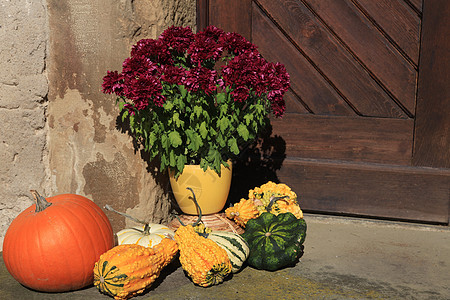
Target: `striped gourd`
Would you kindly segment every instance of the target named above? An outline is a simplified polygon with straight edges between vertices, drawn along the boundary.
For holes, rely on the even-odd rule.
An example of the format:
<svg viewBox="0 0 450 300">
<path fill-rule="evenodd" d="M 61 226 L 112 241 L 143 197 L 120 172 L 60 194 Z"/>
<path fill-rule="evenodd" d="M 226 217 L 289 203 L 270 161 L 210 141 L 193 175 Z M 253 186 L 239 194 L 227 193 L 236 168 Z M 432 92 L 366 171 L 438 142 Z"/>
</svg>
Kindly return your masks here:
<svg viewBox="0 0 450 300">
<path fill-rule="evenodd" d="M 210 239 L 226 251 L 232 265 L 232 272 L 235 273 L 239 271 L 246 260 L 248 256 L 250 251 L 247 242 L 238 234 L 230 232 L 218 231 L 213 231 L 208 234 L 207 238 Z"/>
</svg>

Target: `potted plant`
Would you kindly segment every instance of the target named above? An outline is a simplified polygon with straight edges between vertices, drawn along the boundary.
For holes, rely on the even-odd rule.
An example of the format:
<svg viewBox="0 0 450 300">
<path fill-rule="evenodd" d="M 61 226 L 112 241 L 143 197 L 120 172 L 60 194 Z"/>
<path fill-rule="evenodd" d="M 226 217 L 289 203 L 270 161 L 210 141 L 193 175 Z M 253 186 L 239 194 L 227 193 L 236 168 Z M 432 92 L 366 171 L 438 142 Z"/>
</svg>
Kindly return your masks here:
<svg viewBox="0 0 450 300">
<path fill-rule="evenodd" d="M 122 71 L 108 71 L 103 80 L 103 93 L 116 95 L 123 120 L 128 119 L 132 133 L 152 159 L 159 158 L 161 171 L 168 170 L 175 196 L 185 190 L 173 188 L 175 183 L 195 184 L 194 176 L 186 174 L 188 169 L 196 167 L 203 173 L 212 172 L 215 177 L 211 182 L 218 182 L 228 175 L 228 186 L 221 210 L 225 204 L 231 180 L 231 161 L 238 156 L 242 149 L 254 141 L 261 129 L 267 126 L 269 113 L 273 113 L 277 117 L 281 117 L 285 110 L 284 94 L 290 85 L 288 73 L 282 64 L 267 62 L 258 52 L 257 47 L 238 34 L 210 26 L 195 35 L 189 27 L 171 27 L 167 29 L 156 39 L 143 39 L 132 47 L 131 54 L 123 63 Z M 194 186 L 198 201 L 205 213 L 212 213 L 201 200 L 208 184 L 198 189 Z M 183 212 L 189 213 L 180 205 Z M 213 175 L 205 175 L 209 179 Z M 215 195 L 218 190 L 213 188 Z"/>
</svg>

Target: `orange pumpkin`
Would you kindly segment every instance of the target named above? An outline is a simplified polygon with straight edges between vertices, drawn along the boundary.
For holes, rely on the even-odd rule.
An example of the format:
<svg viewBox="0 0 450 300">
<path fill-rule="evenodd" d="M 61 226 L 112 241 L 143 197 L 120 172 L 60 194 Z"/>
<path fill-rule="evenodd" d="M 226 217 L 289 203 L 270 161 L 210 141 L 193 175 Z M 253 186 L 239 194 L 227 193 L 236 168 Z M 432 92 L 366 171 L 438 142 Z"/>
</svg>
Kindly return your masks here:
<svg viewBox="0 0 450 300">
<path fill-rule="evenodd" d="M 48 292 L 60 292 L 74 290 L 82 288 L 93 283 L 93 268 L 100 255 L 112 248 L 114 244 L 114 238 L 112 228 L 108 219 L 101 209 L 92 201 L 82 196 L 73 194 L 63 194 L 45 199 L 35 191 L 31 191 L 37 203 L 31 206 L 17 216 L 10 225 L 5 235 L 3 247 L 3 258 L 7 269 L 18 282 L 32 289 Z"/>
</svg>

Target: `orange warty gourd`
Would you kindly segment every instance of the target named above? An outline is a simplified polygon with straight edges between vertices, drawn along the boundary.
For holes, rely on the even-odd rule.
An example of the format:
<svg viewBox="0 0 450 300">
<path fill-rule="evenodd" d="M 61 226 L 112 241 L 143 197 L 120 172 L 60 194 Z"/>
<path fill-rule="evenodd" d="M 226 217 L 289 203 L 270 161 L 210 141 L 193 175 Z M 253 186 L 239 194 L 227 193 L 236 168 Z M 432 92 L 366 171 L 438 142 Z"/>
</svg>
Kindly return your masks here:
<svg viewBox="0 0 450 300">
<path fill-rule="evenodd" d="M 87 198 L 74 194 L 63 194 L 45 199 L 35 191 L 31 191 L 35 199 L 36 203 L 22 212 L 13 220 L 6 233 L 3 246 L 3 258 L 7 269 L 18 282 L 34 290 L 49 292 L 60 292 L 80 289 L 93 283 L 93 268 L 100 255 L 112 248 L 114 244 L 113 230 L 108 219 L 101 209 L 93 202 Z"/>
<path fill-rule="evenodd" d="M 203 287 L 207 287 L 221 283 L 232 271 L 232 265 L 226 250 L 221 247 L 211 239 L 205 238 L 205 228 L 203 224 L 199 225 L 201 221 L 202 211 L 196 199 L 194 191 L 189 187 L 186 188 L 192 192 L 193 200 L 199 212 L 199 216 L 195 224 L 185 225 L 178 219 L 181 225 L 175 232 L 175 240 L 178 245 L 180 253 L 179 259 L 182 266 L 194 283 Z"/>
<path fill-rule="evenodd" d="M 150 248 L 135 244 L 124 244 L 115 247 L 100 256 L 99 261 L 95 263 L 94 272 L 94 285 L 103 293 L 113 297 L 118 300 L 128 299 L 144 292 L 158 277 L 162 269 L 171 262 L 178 251 L 178 247 L 176 242 L 169 238 L 164 238 L 161 242 L 154 247 Z"/>
<path fill-rule="evenodd" d="M 180 226 L 175 233 L 175 239 L 178 245 L 180 252 L 179 260 L 183 268 L 195 284 L 205 287 L 219 284 L 232 272 L 232 266 L 226 251 L 211 240 L 201 236 L 197 233 L 192 225 L 188 225 L 184 226 Z"/>
</svg>

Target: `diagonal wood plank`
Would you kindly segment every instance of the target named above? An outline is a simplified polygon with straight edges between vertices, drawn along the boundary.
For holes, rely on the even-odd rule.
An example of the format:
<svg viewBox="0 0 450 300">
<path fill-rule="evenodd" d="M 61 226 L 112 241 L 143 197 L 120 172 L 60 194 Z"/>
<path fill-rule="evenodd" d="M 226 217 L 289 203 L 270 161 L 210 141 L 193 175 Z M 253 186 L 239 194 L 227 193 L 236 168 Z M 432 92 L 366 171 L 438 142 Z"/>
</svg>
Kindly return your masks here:
<svg viewBox="0 0 450 300">
<path fill-rule="evenodd" d="M 290 75 L 292 89 L 306 104 L 313 113 L 318 114 L 343 115 L 355 115 L 355 113 L 343 99 L 292 44 L 288 41 L 271 21 L 255 5 L 252 16 L 252 24 L 253 28 L 252 33 L 253 43 L 259 46 L 259 49 L 264 57 L 270 61 L 279 61 L 285 65 Z M 277 44 L 277 48 L 272 46 Z"/>
<path fill-rule="evenodd" d="M 302 100 L 302 99 L 297 98 L 299 97 L 293 93 L 291 89 L 290 89 L 285 93 L 284 98 L 286 105 L 286 113 L 298 113 L 307 114 L 311 113 L 310 109 L 306 105 Z"/>
<path fill-rule="evenodd" d="M 407 110 L 409 115 L 413 115 L 415 107 L 415 94 L 416 72 L 414 68 L 397 50 L 393 45 L 389 43 L 381 33 L 372 24 L 350 0 L 345 1 L 325 0 L 303 0 L 326 24 L 349 49 L 368 70 L 381 84 L 386 89 L 392 94 L 396 102 Z"/>
<path fill-rule="evenodd" d="M 322 25 L 309 10 L 301 2 L 284 0 L 280 1 L 260 0 L 258 2 L 271 17 L 280 25 L 296 44 L 314 63 L 352 104 L 362 115 L 367 116 L 399 118 L 406 118 L 408 117 L 392 100 L 389 96 L 353 58 L 346 50 Z"/>
<path fill-rule="evenodd" d="M 407 3 L 413 6 L 418 12 L 422 13 L 423 9 L 422 10 L 423 6 L 423 0 L 404 0 L 405 2 L 406 3 Z"/>
<path fill-rule="evenodd" d="M 361 9 L 369 15 L 373 20 L 402 50 L 417 68 L 419 55 L 420 28 L 421 22 L 419 17 L 411 7 L 402 0 L 379 0 L 375 1 L 371 0 L 353 0 Z"/>
</svg>

